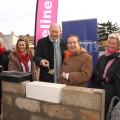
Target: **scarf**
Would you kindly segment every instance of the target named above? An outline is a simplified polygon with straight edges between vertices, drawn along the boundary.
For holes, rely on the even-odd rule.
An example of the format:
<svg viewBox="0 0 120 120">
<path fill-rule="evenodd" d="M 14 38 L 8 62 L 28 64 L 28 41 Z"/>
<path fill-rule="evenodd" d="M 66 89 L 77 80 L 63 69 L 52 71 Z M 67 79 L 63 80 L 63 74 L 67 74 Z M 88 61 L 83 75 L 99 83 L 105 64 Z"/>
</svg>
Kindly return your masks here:
<svg viewBox="0 0 120 120">
<path fill-rule="evenodd" d="M 4 46 L 2 46 L 4 47 L 0 49 L 0 56 L 2 56 L 4 54 L 5 50 L 6 50 Z"/>
<path fill-rule="evenodd" d="M 106 49 L 105 52 L 105 56 L 108 56 L 119 51 L 120 50 L 109 51 L 111 50 Z"/>
<path fill-rule="evenodd" d="M 72 53 L 70 50 L 66 50 L 65 52 L 66 56 L 65 55 L 66 62 Z M 82 49 L 80 48 L 79 46 L 78 50 Z"/>
<path fill-rule="evenodd" d="M 109 68 L 112 64 L 114 62 L 115 58 L 111 59 L 110 59 L 107 64 L 104 70 L 103 77 L 104 78 L 105 78 L 106 82 L 107 84 L 109 80 L 107 76 L 106 75 Z M 118 52 L 120 50 L 117 50 L 111 51 L 107 49 L 106 51 L 105 49 L 105 56 L 109 56 L 113 54 Z M 120 57 L 119 55 L 118 57 Z"/>
<path fill-rule="evenodd" d="M 29 70 L 28 63 L 30 59 L 30 56 L 27 52 L 24 56 L 19 50 L 18 52 L 18 58 L 20 61 L 21 62 L 24 64 L 26 72 L 30 71 Z"/>
<path fill-rule="evenodd" d="M 65 55 L 66 53 L 66 58 L 65 56 L 66 62 L 72 53 L 70 50 L 66 50 Z"/>
</svg>

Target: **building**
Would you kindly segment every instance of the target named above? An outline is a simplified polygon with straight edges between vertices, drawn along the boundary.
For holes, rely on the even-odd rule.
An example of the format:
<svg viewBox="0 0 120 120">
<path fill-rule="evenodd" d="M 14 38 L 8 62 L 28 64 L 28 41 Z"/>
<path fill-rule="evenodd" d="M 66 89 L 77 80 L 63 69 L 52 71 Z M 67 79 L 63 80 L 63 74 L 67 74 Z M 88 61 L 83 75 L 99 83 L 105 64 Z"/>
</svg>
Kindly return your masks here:
<svg viewBox="0 0 120 120">
<path fill-rule="evenodd" d="M 3 36 L 2 32 L 0 32 L 0 37 Z"/>
<path fill-rule="evenodd" d="M 30 48 L 33 49 L 34 49 L 34 36 L 31 36 L 28 34 L 24 35 L 19 35 L 19 38 L 25 38 L 29 40 L 30 44 Z"/>
<path fill-rule="evenodd" d="M 1 39 L 2 38 L 5 48 L 9 50 L 13 51 L 13 50 L 15 47 L 16 43 L 18 39 L 18 36 L 14 35 L 14 32 L 11 32 L 11 34 L 5 35 L 4 36 L 1 32 L 0 35 Z"/>
<path fill-rule="evenodd" d="M 34 36 L 30 36 L 29 34 L 16 36 L 15 34 L 14 36 L 14 32 L 11 32 L 11 34 L 5 35 L 3 35 L 0 31 L 0 38 L 4 39 L 3 40 L 4 45 L 6 49 L 8 49 L 12 51 L 15 49 L 15 45 L 16 45 L 18 39 L 21 38 L 25 38 L 29 40 L 30 44 L 30 48 L 33 49 L 34 49 Z"/>
</svg>

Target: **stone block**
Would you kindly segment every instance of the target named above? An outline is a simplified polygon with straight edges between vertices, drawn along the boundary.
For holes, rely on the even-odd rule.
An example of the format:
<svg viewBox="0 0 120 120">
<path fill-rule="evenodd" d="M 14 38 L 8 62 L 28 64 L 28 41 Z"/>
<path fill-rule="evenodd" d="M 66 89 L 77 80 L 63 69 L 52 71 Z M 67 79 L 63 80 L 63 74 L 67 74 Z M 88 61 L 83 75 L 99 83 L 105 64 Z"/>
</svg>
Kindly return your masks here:
<svg viewBox="0 0 120 120">
<path fill-rule="evenodd" d="M 40 117 L 33 115 L 32 115 L 30 120 L 53 120 L 49 118 Z"/>
<path fill-rule="evenodd" d="M 40 112 L 40 102 L 38 101 L 25 98 L 16 98 L 15 103 L 15 104 L 19 109 L 23 109 L 31 112 Z"/>
<path fill-rule="evenodd" d="M 61 105 L 57 105 L 53 104 L 55 105 L 49 104 L 45 104 L 43 107 L 44 113 L 46 113 L 51 119 L 51 117 L 55 117 L 62 120 L 74 120 L 75 116 L 74 112 L 68 107 L 66 107 Z"/>
<path fill-rule="evenodd" d="M 92 111 L 84 110 L 80 110 L 79 116 L 80 120 L 101 120 L 100 117 L 101 119 L 100 114 L 101 116 L 100 112 Z M 103 119 L 102 118 L 102 120 L 103 120 Z"/>
<path fill-rule="evenodd" d="M 4 93 L 2 97 L 3 104 L 7 104 L 11 106 L 13 103 L 12 98 L 13 97 L 8 94 L 6 94 Z"/>
<path fill-rule="evenodd" d="M 26 94 L 26 83 L 30 83 L 30 81 L 26 81 L 19 83 L 10 82 L 2 81 L 2 88 L 3 92 L 9 92 L 10 93 L 11 92 L 15 94 L 19 94 L 24 95 Z"/>
<path fill-rule="evenodd" d="M 78 87 L 67 86 L 67 87 L 62 88 L 62 95 L 61 93 L 62 97 L 61 95 L 62 103 L 65 104 L 75 106 L 81 107 L 82 108 L 95 110 L 99 111 L 104 110 L 105 98 L 105 91 L 103 90 L 90 88 Z"/>
<path fill-rule="evenodd" d="M 4 107 L 3 112 L 3 119 L 6 120 L 30 120 L 30 115 L 27 111 L 21 110 L 20 112 L 17 108 L 16 110 L 16 107 L 12 106 L 11 107 L 7 105 L 2 106 Z"/>
<path fill-rule="evenodd" d="M 61 101 L 61 88 L 65 87 L 67 85 L 59 84 L 45 82 L 33 81 L 35 82 L 27 83 L 26 86 L 26 97 L 35 99 L 49 102 L 58 103 Z"/>
</svg>

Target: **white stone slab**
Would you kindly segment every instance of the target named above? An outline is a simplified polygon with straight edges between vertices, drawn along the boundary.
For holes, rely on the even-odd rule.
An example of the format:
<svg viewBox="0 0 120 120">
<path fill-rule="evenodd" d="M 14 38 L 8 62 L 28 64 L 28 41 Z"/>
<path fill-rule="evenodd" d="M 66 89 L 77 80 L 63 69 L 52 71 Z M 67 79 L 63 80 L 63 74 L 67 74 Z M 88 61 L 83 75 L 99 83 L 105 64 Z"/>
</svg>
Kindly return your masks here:
<svg viewBox="0 0 120 120">
<path fill-rule="evenodd" d="M 35 81 L 33 82 L 27 83 L 26 86 L 26 97 L 35 99 L 45 101 L 56 103 L 59 103 L 61 100 L 61 88 L 65 87 L 67 85 L 63 84 L 50 83 L 46 82 Z"/>
</svg>

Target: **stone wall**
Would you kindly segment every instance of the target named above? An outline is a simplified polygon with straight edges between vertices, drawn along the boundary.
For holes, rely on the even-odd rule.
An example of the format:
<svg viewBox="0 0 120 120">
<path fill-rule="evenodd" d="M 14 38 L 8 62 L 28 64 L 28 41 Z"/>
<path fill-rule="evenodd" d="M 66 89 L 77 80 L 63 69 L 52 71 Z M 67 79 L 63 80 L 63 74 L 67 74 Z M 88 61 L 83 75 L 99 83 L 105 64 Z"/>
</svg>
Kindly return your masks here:
<svg viewBox="0 0 120 120">
<path fill-rule="evenodd" d="M 3 114 L 4 120 L 104 120 L 104 104 L 105 94 L 104 90 L 93 89 L 89 88 L 75 87 L 65 86 L 67 87 L 62 88 L 61 98 L 61 102 L 56 104 L 57 103 L 53 103 L 42 101 L 36 100 L 34 99 L 26 98 L 26 84 L 30 82 L 28 81 L 26 81 L 21 83 L 17 83 L 2 81 L 3 97 Z"/>
</svg>

